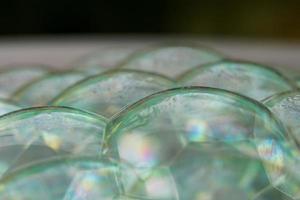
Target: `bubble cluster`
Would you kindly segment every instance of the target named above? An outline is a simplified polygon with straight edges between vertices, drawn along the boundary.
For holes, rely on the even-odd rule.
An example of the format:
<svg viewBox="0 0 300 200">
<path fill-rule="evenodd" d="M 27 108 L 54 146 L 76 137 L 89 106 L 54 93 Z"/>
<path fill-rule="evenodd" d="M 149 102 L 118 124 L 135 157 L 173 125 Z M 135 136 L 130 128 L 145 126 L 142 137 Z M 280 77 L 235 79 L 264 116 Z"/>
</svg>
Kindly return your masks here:
<svg viewBox="0 0 300 200">
<path fill-rule="evenodd" d="M 58 71 L 51 68 L 32 65 L 22 65 L 0 70 L 0 200 L 96 200 L 239 200 L 243 199 L 256 200 L 285 200 L 300 199 L 300 125 L 300 109 L 299 74 L 245 61 L 234 60 L 214 50 L 195 44 L 181 43 L 150 46 L 135 44 L 130 45 L 118 44 L 103 48 L 75 60 L 68 71 Z"/>
</svg>

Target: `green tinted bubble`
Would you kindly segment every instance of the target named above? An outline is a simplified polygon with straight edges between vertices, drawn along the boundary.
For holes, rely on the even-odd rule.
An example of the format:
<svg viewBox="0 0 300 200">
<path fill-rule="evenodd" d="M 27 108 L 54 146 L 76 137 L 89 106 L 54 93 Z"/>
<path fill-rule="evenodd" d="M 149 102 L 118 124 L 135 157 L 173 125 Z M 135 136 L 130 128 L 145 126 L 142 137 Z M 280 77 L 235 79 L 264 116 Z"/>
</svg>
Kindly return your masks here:
<svg viewBox="0 0 300 200">
<path fill-rule="evenodd" d="M 146 197 L 150 199 L 198 199 L 227 200 L 255 199 L 257 200 L 278 199 L 282 199 L 283 194 L 279 192 L 270 184 L 261 161 L 257 159 L 244 154 L 239 151 L 232 146 L 219 142 L 210 142 L 206 143 L 191 143 L 182 151 L 175 155 L 173 160 L 166 165 L 162 167 L 155 168 L 141 175 L 139 181 L 131 189 L 130 193 L 140 197 Z M 267 188 L 268 193 L 265 192 Z"/>
<path fill-rule="evenodd" d="M 59 107 L 41 107 L 39 108 L 26 109 L 7 114 L 0 118 L 0 135 L 1 139 L 0 144 L 0 175 L 7 171 L 18 167 L 28 163 L 63 155 L 90 155 L 95 156 L 100 154 L 103 143 L 103 130 L 106 124 L 105 120 L 99 116 L 95 116 L 75 109 Z"/>
<path fill-rule="evenodd" d="M 300 111 L 300 91 L 289 91 L 291 92 L 287 92 L 275 95 L 265 100 L 264 104 L 280 119 L 287 128 L 290 133 L 300 142 Z"/>
<path fill-rule="evenodd" d="M 132 57 L 126 62 L 121 66 L 122 68 L 135 69 L 153 72 L 158 73 L 174 78 L 182 73 L 199 65 L 208 63 L 218 61 L 222 59 L 221 55 L 213 51 L 200 47 L 196 46 L 178 45 L 172 45 L 168 46 L 160 46 L 162 47 L 148 49 L 144 51 L 141 51 Z"/>
<path fill-rule="evenodd" d="M 41 163 L 15 172 L 11 175 L 6 177 L 0 181 L 0 200 L 15 200 L 19 199 L 26 200 L 78 200 L 113 199 L 119 195 L 122 187 L 119 184 L 117 177 L 118 171 L 118 166 L 110 161 L 103 159 L 99 160 L 96 158 L 79 158 L 75 159 L 59 159 Z"/>
<path fill-rule="evenodd" d="M 221 61 L 221 62 L 210 64 L 196 68 L 188 72 L 179 78 L 179 84 L 187 86 L 204 86 L 218 88 L 236 92 L 252 98 L 257 100 L 261 100 L 274 94 L 293 89 L 294 87 L 291 82 L 282 76 L 282 75 L 270 68 L 255 64 L 246 62 L 226 61 Z"/>
<path fill-rule="evenodd" d="M 275 95 L 265 100 L 265 104 L 283 123 L 286 127 L 290 134 L 296 139 L 299 144 L 300 140 L 300 91 L 291 91 Z M 300 190 L 299 181 L 295 181 L 295 176 L 299 178 L 300 176 L 299 171 L 300 161 L 298 157 L 298 165 L 290 166 L 289 175 L 285 176 L 285 180 L 281 180 L 284 184 L 280 186 L 280 189 L 296 198 L 300 198 Z"/>
<path fill-rule="evenodd" d="M 85 77 L 86 76 L 80 73 L 70 72 L 69 73 L 49 74 L 38 79 L 25 85 L 21 88 L 13 95 L 13 99 L 18 102 L 24 105 L 31 106 L 42 106 L 47 105 L 50 100 L 51 100 L 64 90 Z"/>
<path fill-rule="evenodd" d="M 98 113 L 106 117 L 110 117 L 125 106 L 129 105 L 146 96 L 165 89 L 172 87 L 174 83 L 170 80 L 162 76 L 155 74 L 131 70 L 120 70 L 106 73 L 88 78 L 67 89 L 59 96 L 54 100 L 52 104 L 55 105 L 75 107 L 92 112 Z"/>
<path fill-rule="evenodd" d="M 287 168 L 295 162 L 289 148 L 294 147 L 293 143 L 289 144 L 290 140 L 285 134 L 284 130 L 269 111 L 262 105 L 256 101 L 221 90 L 206 88 L 184 88 L 182 89 L 174 89 L 153 95 L 142 100 L 113 117 L 106 129 L 106 133 L 110 155 L 130 164 L 142 171 L 150 171 L 162 166 L 169 166 L 177 163 L 180 156 L 183 155 L 180 159 L 198 162 L 196 153 L 193 159 L 188 152 L 186 156 L 182 154 L 194 145 L 199 146 L 212 142 L 217 146 L 224 144 L 229 146 L 233 149 L 223 154 L 228 154 L 228 158 L 224 157 L 224 161 L 220 160 L 223 150 L 213 152 L 213 157 L 205 157 L 206 153 L 202 153 L 203 159 L 211 159 L 206 162 L 200 161 L 196 164 L 196 168 L 212 168 L 211 165 L 220 165 L 220 172 L 223 167 L 229 168 L 233 178 L 227 177 L 225 169 L 222 179 L 215 179 L 221 184 L 210 191 L 213 198 L 216 191 L 228 192 L 236 188 L 241 189 L 237 196 L 228 196 L 229 199 L 248 197 L 253 195 L 267 185 L 261 167 L 260 159 L 264 166 L 271 184 L 285 177 Z M 197 177 L 194 173 L 190 178 L 195 180 L 185 182 L 179 178 L 175 181 L 182 189 L 179 195 L 184 199 L 196 198 L 197 188 L 191 188 L 191 194 L 185 192 L 190 186 L 199 187 L 194 183 L 205 180 L 205 175 Z M 245 181 L 245 185 L 235 183 L 245 179 L 240 175 L 245 172 L 243 176 L 248 177 L 247 173 L 242 170 L 245 166 L 234 166 L 244 161 L 251 166 L 253 162 L 254 169 L 250 171 L 249 180 Z M 211 187 L 203 187 L 199 190 L 200 194 Z M 262 185 L 257 184 L 256 178 L 264 180 Z M 247 187 L 254 188 L 251 192 L 247 192 Z M 181 174 L 175 170 L 173 176 Z M 234 149 L 238 154 L 231 153 Z M 207 179 L 208 186 L 211 179 Z M 204 150 L 200 150 L 199 155 Z M 185 166 L 181 169 L 185 171 Z M 226 163 L 230 161 L 231 165 Z"/>
<path fill-rule="evenodd" d="M 91 75 L 97 74 L 111 69 L 118 65 L 122 62 L 129 56 L 139 48 L 135 46 L 123 45 L 117 45 L 113 46 L 105 47 L 89 54 L 83 56 L 74 62 L 75 70 L 81 71 Z"/>
<path fill-rule="evenodd" d="M 19 106 L 8 101 L 9 100 L 0 99 L 0 116 L 10 112 L 15 111 L 21 109 L 21 107 L 19 107 Z"/>
<path fill-rule="evenodd" d="M 5 98 L 10 98 L 11 95 L 17 90 L 25 84 L 26 84 L 35 79 L 47 73 L 46 69 L 45 68 L 37 67 L 27 67 L 23 66 L 25 67 L 13 68 L 8 69 L 0 71 L 0 97 Z"/>
</svg>

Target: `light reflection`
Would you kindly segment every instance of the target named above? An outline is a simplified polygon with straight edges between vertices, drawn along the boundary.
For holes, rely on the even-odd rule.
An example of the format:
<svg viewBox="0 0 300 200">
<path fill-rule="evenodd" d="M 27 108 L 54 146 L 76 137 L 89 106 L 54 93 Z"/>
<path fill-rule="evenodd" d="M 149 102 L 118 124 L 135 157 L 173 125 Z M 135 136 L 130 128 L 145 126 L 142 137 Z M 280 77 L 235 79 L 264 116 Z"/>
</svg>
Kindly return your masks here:
<svg viewBox="0 0 300 200">
<path fill-rule="evenodd" d="M 141 133 L 137 132 L 131 132 L 133 133 L 128 133 L 123 135 L 121 139 L 120 137 L 118 148 L 119 152 L 121 158 L 133 164 L 139 163 L 137 167 L 151 167 L 155 165 L 157 163 L 158 159 L 159 151 L 157 142 L 152 138 L 150 137 L 145 136 Z"/>
<path fill-rule="evenodd" d="M 271 174 L 270 173 L 271 177 L 272 180 L 281 178 L 282 174 L 283 176 L 284 161 L 283 152 L 279 144 L 273 139 L 269 138 L 262 141 L 258 144 L 258 150 L 259 154 L 263 160 L 264 162 L 265 160 L 266 167 Z"/>
<path fill-rule="evenodd" d="M 145 187 L 147 194 L 148 197 L 155 199 L 178 199 L 178 194 L 176 185 L 173 178 L 172 174 L 169 169 L 165 168 L 161 168 L 159 169 L 158 169 L 148 177 L 145 181 Z"/>
<path fill-rule="evenodd" d="M 188 121 L 187 122 L 185 130 L 187 134 L 188 140 L 191 141 L 197 142 L 201 141 L 205 141 L 207 139 L 208 133 L 206 132 L 210 131 L 208 129 L 207 123 L 201 120 L 193 119 L 192 119 Z"/>
<path fill-rule="evenodd" d="M 104 168 L 100 170 L 81 172 L 83 173 L 77 173 L 72 181 L 68 190 L 65 195 L 64 200 L 85 199 L 95 198 L 95 197 L 103 199 L 109 199 L 116 194 L 114 183 L 111 179 L 112 173 L 111 169 L 108 169 Z"/>
<path fill-rule="evenodd" d="M 43 132 L 42 135 L 44 141 L 46 145 L 50 147 L 51 148 L 56 151 L 59 150 L 62 144 L 61 138 L 59 136 L 52 134 L 46 133 L 48 132 Z"/>
</svg>

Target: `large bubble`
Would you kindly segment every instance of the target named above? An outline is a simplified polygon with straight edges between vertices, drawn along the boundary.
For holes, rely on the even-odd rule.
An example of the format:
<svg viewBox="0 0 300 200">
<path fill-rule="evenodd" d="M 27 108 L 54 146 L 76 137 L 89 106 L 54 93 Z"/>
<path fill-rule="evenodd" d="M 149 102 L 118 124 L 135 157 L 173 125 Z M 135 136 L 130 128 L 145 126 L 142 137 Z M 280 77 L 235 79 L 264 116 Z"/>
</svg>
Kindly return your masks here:
<svg viewBox="0 0 300 200">
<path fill-rule="evenodd" d="M 42 107 L 38 108 L 34 108 L 21 110 L 4 115 L 0 119 L 0 135 L 1 139 L 0 144 L 0 177 L 3 173 L 26 164 L 59 156 L 66 155 L 85 155 L 94 156 L 99 155 L 104 142 L 103 139 L 103 132 L 106 122 L 102 117 L 86 113 L 75 109 L 59 107 Z"/>
<path fill-rule="evenodd" d="M 295 148 L 291 139 L 285 133 L 284 129 L 276 119 L 262 104 L 247 98 L 221 90 L 206 88 L 185 88 L 170 90 L 153 95 L 138 102 L 115 116 L 108 125 L 106 129 L 106 135 L 108 142 L 108 154 L 135 167 L 146 184 L 153 174 L 159 173 L 161 169 L 166 169 L 170 176 L 164 180 L 173 180 L 165 185 L 175 185 L 176 190 L 171 189 L 168 191 L 177 191 L 179 199 L 199 199 L 251 199 L 258 193 L 263 196 L 264 187 L 275 192 L 279 186 L 288 184 L 281 180 L 287 177 L 289 165 L 295 163 L 293 155 L 289 148 Z M 148 194 L 138 189 L 134 192 L 141 196 Z M 294 180 L 299 183 L 299 176 Z"/>
<path fill-rule="evenodd" d="M 300 91 L 288 91 L 290 92 L 286 92 L 275 95 L 265 100 L 264 103 L 283 123 L 291 134 L 296 138 L 299 143 L 300 141 Z"/>
</svg>

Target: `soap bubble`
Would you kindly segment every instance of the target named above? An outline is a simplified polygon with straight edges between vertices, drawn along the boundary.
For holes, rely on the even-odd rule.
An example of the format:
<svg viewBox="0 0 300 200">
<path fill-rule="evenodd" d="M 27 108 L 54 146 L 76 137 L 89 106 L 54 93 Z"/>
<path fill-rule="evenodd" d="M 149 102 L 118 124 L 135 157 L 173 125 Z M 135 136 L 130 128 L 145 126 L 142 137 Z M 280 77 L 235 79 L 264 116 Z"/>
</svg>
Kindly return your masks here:
<svg viewBox="0 0 300 200">
<path fill-rule="evenodd" d="M 48 104 L 51 100 L 64 90 L 75 83 L 84 78 L 86 78 L 84 74 L 76 72 L 67 72 L 69 73 L 64 73 L 48 74 L 25 85 L 19 89 L 16 93 L 12 95 L 14 100 L 24 105 L 31 106 L 44 106 Z"/>
<path fill-rule="evenodd" d="M 150 48 L 139 52 L 132 56 L 120 67 L 130 69 L 135 69 L 153 72 L 158 73 L 174 78 L 182 73 L 195 67 L 199 65 L 217 61 L 222 60 L 223 56 L 216 52 L 205 48 L 194 45 L 165 45 L 163 46 Z"/>
<path fill-rule="evenodd" d="M 25 84 L 47 73 L 47 70 L 43 67 L 29 67 L 23 66 L 18 68 L 16 67 L 12 68 L 12 67 L 6 69 L 2 69 L 0 72 L 0 97 L 3 98 L 10 98 L 12 94 Z"/>
<path fill-rule="evenodd" d="M 93 156 L 100 155 L 101 148 L 103 145 L 103 130 L 107 122 L 100 116 L 95 116 L 75 109 L 60 107 L 41 107 L 39 108 L 33 108 L 16 111 L 3 116 L 0 119 L 0 135 L 1 139 L 0 144 L 0 175 L 11 169 L 17 168 L 25 164 L 63 155 L 86 155 Z"/>
<path fill-rule="evenodd" d="M 117 44 L 119 45 L 115 45 L 107 46 L 85 55 L 74 61 L 74 70 L 80 71 L 90 75 L 101 73 L 105 71 L 111 70 L 112 68 L 116 67 L 126 59 L 132 54 L 140 48 L 139 46 L 135 46 L 122 44 L 123 45 Z"/>
<path fill-rule="evenodd" d="M 11 112 L 21 109 L 21 107 L 15 104 L 8 100 L 2 99 L 0 99 L 0 116 L 5 114 Z"/>
<path fill-rule="evenodd" d="M 290 91 L 279 94 L 275 95 L 265 100 L 264 103 L 281 121 L 286 128 L 288 133 L 292 135 L 299 145 L 300 139 L 300 123 L 299 125 L 300 119 L 300 91 Z M 297 165 L 290 166 L 289 172 L 290 170 L 290 175 L 284 178 L 289 185 L 281 186 L 281 189 L 288 193 L 290 193 L 297 198 L 300 197 L 300 192 L 299 183 L 294 181 L 294 176 L 300 176 L 299 172 L 300 162 L 300 158 L 298 155 L 297 161 Z"/>
<path fill-rule="evenodd" d="M 265 100 L 264 103 L 283 123 L 291 134 L 296 138 L 299 143 L 300 141 L 300 122 L 299 124 L 300 116 L 300 91 L 288 91 L 290 92 L 286 92 L 275 95 Z"/>
<path fill-rule="evenodd" d="M 262 100 L 274 94 L 293 89 L 294 85 L 287 79 L 273 69 L 265 67 L 264 66 L 247 62 L 243 62 L 231 61 L 228 60 L 206 65 L 193 69 L 180 77 L 178 82 L 182 85 L 187 86 L 202 86 L 218 88 L 227 90 L 239 93 L 257 100 Z"/>
<path fill-rule="evenodd" d="M 107 126 L 106 131 L 108 154 L 120 160 L 133 166 L 140 174 L 143 183 L 148 184 L 147 180 L 151 179 L 154 172 L 167 168 L 171 177 L 163 180 L 168 180 L 165 185 L 171 186 L 175 184 L 176 190 L 171 189 L 167 191 L 177 191 L 179 199 L 251 199 L 266 188 L 276 191 L 278 180 L 286 178 L 286 168 L 290 164 L 295 164 L 289 148 L 295 148 L 289 137 L 285 134 L 284 129 L 272 114 L 259 102 L 222 90 L 207 88 L 181 88 L 158 93 L 144 99 L 129 107 L 113 117 Z M 147 195 L 147 189 L 138 189 L 132 192 L 139 196 Z M 163 195 L 167 196 L 175 193 L 171 192 Z M 163 185 L 164 181 L 157 181 Z"/>
<path fill-rule="evenodd" d="M 108 118 L 119 111 L 124 107 L 131 104 L 144 97 L 159 91 L 170 88 L 174 85 L 173 81 L 163 76 L 151 73 L 132 70 L 117 70 L 90 77 L 74 85 L 67 89 L 52 102 L 52 105 L 69 106 L 78 108 L 103 115 Z"/>
<path fill-rule="evenodd" d="M 52 200 L 56 199 L 71 200 L 92 200 L 99 199 L 108 200 L 116 198 L 121 191 L 122 187 L 118 181 L 117 176 L 119 168 L 116 164 L 106 159 L 93 158 L 87 157 L 83 157 L 81 158 L 61 158 L 38 163 L 34 165 L 20 169 L 5 177 L 0 182 L 0 199 L 6 200 L 11 199 L 34 200 Z"/>
</svg>

